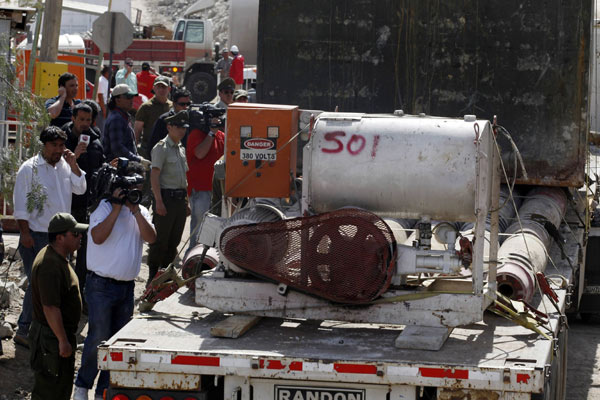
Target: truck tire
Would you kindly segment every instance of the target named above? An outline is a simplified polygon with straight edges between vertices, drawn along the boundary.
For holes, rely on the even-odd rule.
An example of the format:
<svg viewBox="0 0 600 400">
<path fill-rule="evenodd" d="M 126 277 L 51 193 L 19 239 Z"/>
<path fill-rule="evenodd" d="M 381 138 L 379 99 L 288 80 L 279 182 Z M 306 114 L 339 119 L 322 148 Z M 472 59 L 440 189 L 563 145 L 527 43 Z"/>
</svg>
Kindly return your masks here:
<svg viewBox="0 0 600 400">
<path fill-rule="evenodd" d="M 213 100 L 217 94 L 216 78 L 205 72 L 195 72 L 188 76 L 185 82 L 185 88 L 191 92 L 193 103 L 201 103 Z"/>
</svg>

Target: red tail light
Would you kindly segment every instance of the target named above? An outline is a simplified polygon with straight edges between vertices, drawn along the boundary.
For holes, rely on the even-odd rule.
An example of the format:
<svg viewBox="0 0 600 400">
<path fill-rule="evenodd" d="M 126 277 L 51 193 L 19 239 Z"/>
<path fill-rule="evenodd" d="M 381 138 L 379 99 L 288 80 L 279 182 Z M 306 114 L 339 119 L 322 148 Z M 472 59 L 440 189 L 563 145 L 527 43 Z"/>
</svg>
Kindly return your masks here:
<svg viewBox="0 0 600 400">
<path fill-rule="evenodd" d="M 113 395 L 112 400 L 129 400 L 131 399 L 127 396 L 122 394 L 118 394 L 114 396 Z"/>
</svg>

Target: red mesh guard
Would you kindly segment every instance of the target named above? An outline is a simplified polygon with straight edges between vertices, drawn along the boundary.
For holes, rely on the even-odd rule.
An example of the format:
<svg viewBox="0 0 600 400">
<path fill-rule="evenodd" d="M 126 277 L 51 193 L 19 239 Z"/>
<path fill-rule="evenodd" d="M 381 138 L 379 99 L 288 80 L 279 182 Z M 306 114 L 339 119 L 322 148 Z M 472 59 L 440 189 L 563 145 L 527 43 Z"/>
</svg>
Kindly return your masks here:
<svg viewBox="0 0 600 400">
<path fill-rule="evenodd" d="M 389 286 L 393 274 L 396 244 L 391 230 L 387 224 L 375 214 L 362 210 L 348 208 L 318 215 L 274 222 L 235 226 L 226 229 L 221 236 L 220 249 L 223 256 L 236 265 L 260 276 L 277 281 L 304 292 L 336 302 L 357 304 L 369 302 L 381 295 Z"/>
</svg>

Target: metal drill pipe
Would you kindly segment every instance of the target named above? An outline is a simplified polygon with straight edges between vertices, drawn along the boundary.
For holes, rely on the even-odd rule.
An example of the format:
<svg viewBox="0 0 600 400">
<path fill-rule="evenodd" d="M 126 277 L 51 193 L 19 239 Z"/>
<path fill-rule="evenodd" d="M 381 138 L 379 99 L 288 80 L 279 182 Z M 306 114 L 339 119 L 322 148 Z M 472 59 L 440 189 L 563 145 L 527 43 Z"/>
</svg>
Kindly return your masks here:
<svg viewBox="0 0 600 400">
<path fill-rule="evenodd" d="M 527 198 L 519 210 L 520 224 L 517 220 L 505 231 L 512 235 L 505 240 L 499 250 L 498 257 L 501 263 L 497 273 L 498 289 L 500 293 L 513 299 L 523 299 L 530 302 L 535 292 L 536 284 L 535 274 L 545 270 L 548 259 L 547 254 L 551 244 L 551 237 L 545 227 L 546 223 L 552 224 L 555 228 L 559 227 L 566 210 L 567 200 L 565 193 L 561 188 L 536 187 L 527 194 Z"/>
</svg>

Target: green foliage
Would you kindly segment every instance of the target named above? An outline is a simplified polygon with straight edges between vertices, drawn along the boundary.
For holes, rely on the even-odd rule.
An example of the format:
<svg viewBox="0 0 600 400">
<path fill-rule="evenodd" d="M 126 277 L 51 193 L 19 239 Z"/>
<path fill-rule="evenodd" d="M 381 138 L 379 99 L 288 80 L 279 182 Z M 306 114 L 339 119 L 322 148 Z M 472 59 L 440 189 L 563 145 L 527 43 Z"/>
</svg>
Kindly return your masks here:
<svg viewBox="0 0 600 400">
<path fill-rule="evenodd" d="M 39 214 L 43 212 L 44 205 L 47 199 L 47 194 L 43 185 L 42 186 L 37 175 L 37 165 L 34 165 L 32 174 L 33 176 L 31 190 L 27 193 L 27 197 L 26 206 L 28 213 L 32 214 L 34 211 L 38 211 Z"/>
<path fill-rule="evenodd" d="M 0 92 L 2 96 L 0 100 L 0 107 L 6 107 L 7 114 L 15 115 L 22 126 L 17 126 L 18 132 L 16 144 L 0 149 L 0 192 L 4 199 L 12 206 L 12 196 L 17 172 L 22 162 L 38 153 L 42 146 L 38 138 L 40 131 L 49 124 L 50 118 L 44 107 L 44 99 L 34 94 L 29 90 L 20 86 L 15 73 L 15 69 L 8 56 L 8 48 L 0 48 Z M 34 177 L 32 192 L 28 194 L 28 210 L 31 198 L 31 210 L 43 208 L 44 201 L 46 200 L 45 193 L 40 193 L 41 184 Z M 0 42 L 6 43 L 6 40 L 0 40 Z M 17 64 L 17 68 L 23 67 Z"/>
</svg>

